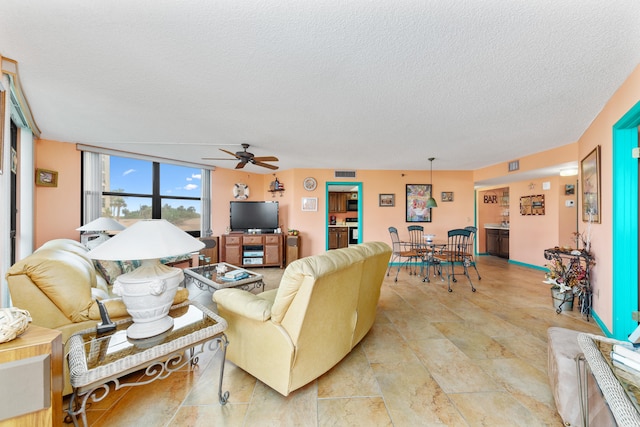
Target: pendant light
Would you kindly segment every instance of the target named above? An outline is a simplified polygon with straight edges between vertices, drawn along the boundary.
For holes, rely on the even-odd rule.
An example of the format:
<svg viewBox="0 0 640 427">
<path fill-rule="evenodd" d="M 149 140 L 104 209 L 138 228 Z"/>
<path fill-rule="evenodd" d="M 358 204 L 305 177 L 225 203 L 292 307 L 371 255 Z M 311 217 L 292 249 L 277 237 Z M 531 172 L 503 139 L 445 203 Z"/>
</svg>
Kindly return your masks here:
<svg viewBox="0 0 640 427">
<path fill-rule="evenodd" d="M 430 183 L 431 185 L 430 198 L 427 200 L 426 205 L 427 208 L 433 208 L 437 207 L 437 205 L 436 201 L 433 196 L 433 171 L 432 167 L 433 161 L 436 158 L 432 157 L 428 159 L 430 161 L 431 165 L 431 176 Z"/>
</svg>

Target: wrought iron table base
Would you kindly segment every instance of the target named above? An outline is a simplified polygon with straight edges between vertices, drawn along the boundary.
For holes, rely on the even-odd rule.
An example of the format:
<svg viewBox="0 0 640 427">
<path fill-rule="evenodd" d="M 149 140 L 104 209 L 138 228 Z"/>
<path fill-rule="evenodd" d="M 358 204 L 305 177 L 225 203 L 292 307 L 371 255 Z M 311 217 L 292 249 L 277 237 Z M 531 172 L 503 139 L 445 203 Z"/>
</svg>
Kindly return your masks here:
<svg viewBox="0 0 640 427">
<path fill-rule="evenodd" d="M 109 394 L 111 390 L 116 391 L 123 388 L 145 385 L 160 379 L 165 379 L 174 372 L 180 370 L 188 364 L 193 368 L 199 363 L 199 356 L 204 350 L 206 344 L 209 350 L 217 352 L 222 348 L 222 356 L 218 389 L 219 404 L 225 405 L 229 397 L 229 391 L 222 392 L 222 386 L 228 341 L 225 334 L 220 336 L 191 348 L 168 355 L 162 360 L 153 362 L 144 369 L 145 373 L 143 379 L 133 382 L 120 382 L 120 378 L 125 375 L 137 371 L 134 369 L 124 372 L 117 378 L 109 378 L 105 383 L 94 386 L 85 391 L 83 387 L 74 389 L 70 399 L 65 422 L 73 422 L 74 426 L 78 426 L 78 415 L 80 415 L 84 426 L 88 426 L 86 416 L 87 404 L 91 398 L 90 403 L 100 402 Z"/>
</svg>

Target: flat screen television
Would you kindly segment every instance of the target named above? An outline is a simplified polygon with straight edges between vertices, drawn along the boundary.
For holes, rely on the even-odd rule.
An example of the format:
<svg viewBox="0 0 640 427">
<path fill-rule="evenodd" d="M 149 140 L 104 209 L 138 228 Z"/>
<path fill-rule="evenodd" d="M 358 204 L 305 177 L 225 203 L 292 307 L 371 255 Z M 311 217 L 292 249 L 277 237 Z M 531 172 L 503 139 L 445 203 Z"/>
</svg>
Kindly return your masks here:
<svg viewBox="0 0 640 427">
<path fill-rule="evenodd" d="M 279 226 L 279 209 L 278 202 L 264 201 L 230 201 L 230 227 L 232 231 L 267 233 L 273 233 Z"/>
</svg>

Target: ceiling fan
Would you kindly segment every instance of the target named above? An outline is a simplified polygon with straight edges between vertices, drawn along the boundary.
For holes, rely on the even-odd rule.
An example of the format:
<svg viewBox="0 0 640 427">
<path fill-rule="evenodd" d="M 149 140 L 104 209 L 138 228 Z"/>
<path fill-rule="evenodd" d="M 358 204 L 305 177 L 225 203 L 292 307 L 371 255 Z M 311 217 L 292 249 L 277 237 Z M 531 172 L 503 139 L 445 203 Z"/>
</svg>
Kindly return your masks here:
<svg viewBox="0 0 640 427">
<path fill-rule="evenodd" d="M 278 158 L 273 156 L 255 157 L 254 154 L 247 151 L 250 145 L 244 142 L 242 145 L 244 151 L 239 151 L 235 153 L 222 149 L 220 150 L 234 157 L 239 160 L 239 162 L 234 169 L 239 169 L 243 168 L 248 163 L 274 170 L 278 170 L 278 166 L 273 165 L 263 162 L 270 162 L 279 160 Z M 223 158 L 203 158 L 203 160 L 233 160 L 235 159 Z"/>
</svg>

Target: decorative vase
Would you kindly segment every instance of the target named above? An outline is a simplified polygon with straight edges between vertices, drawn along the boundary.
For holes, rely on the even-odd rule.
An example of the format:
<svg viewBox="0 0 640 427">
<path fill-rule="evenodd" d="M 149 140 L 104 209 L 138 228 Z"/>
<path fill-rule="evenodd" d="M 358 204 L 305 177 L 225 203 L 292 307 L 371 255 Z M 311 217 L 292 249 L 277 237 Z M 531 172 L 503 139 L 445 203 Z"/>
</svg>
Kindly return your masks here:
<svg viewBox="0 0 640 427">
<path fill-rule="evenodd" d="M 552 299 L 554 307 L 558 313 L 563 310 L 568 311 L 573 311 L 574 295 L 572 292 L 560 292 L 560 289 L 552 287 L 551 290 Z"/>
<path fill-rule="evenodd" d="M 133 324 L 127 328 L 127 336 L 132 339 L 139 339 L 151 337 L 162 333 L 173 327 L 173 319 L 168 314 L 178 288 L 184 277 L 181 269 L 166 266 L 161 264 L 156 260 L 143 260 L 141 266 L 132 272 L 119 276 L 114 284 L 113 292 L 121 296 L 128 312 L 132 316 Z"/>
</svg>

